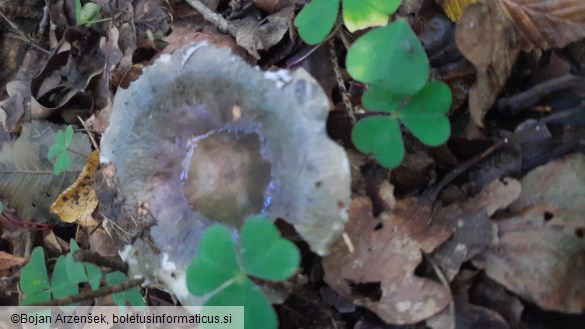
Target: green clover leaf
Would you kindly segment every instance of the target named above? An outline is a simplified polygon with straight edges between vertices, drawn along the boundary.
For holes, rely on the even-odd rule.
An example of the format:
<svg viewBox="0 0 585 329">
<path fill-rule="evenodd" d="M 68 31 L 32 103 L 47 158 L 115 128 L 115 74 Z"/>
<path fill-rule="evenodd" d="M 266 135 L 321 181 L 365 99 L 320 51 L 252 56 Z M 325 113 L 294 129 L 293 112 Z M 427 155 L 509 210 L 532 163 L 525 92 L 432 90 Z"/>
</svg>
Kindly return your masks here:
<svg viewBox="0 0 585 329">
<path fill-rule="evenodd" d="M 290 241 L 282 238 L 278 230 L 275 225 L 261 217 L 254 217 L 248 219 L 242 229 L 241 234 L 240 246 L 242 254 L 242 261 L 244 269 L 247 274 L 267 280 L 278 281 L 284 280 L 293 275 L 297 269 L 300 262 L 300 254 L 298 248 Z"/>
<path fill-rule="evenodd" d="M 48 154 L 49 159 L 56 157 L 54 164 L 54 172 L 56 176 L 68 169 L 71 165 L 72 160 L 67 150 L 71 144 L 73 137 L 74 131 L 72 126 L 68 125 L 65 131 L 58 131 L 55 136 L 55 142 L 50 148 Z"/>
<path fill-rule="evenodd" d="M 352 140 L 357 149 L 366 154 L 372 154 L 377 162 L 384 167 L 391 168 L 397 167 L 401 163 L 404 156 L 404 149 L 399 125 L 397 119 L 393 116 L 371 116 L 363 119 L 357 122 L 352 131 Z"/>
<path fill-rule="evenodd" d="M 242 228 L 240 242 L 241 262 L 238 262 L 238 254 L 230 233 L 226 227 L 221 225 L 215 225 L 206 230 L 200 241 L 198 255 L 190 264 L 187 271 L 187 289 L 194 295 L 208 295 L 208 299 L 204 306 L 244 306 L 245 318 L 245 328 L 272 329 L 278 328 L 278 321 L 276 315 L 270 304 L 261 292 L 259 288 L 254 285 L 247 275 L 251 275 L 267 280 L 284 280 L 295 272 L 299 265 L 300 259 L 299 251 L 293 243 L 282 238 L 274 225 L 262 217 L 254 217 L 248 219 Z"/>
<path fill-rule="evenodd" d="M 386 90 L 391 90 L 395 95 L 411 96 L 420 91 L 426 85 L 430 72 L 427 55 L 417 37 L 406 20 L 402 19 L 381 28 L 377 28 L 365 34 L 354 43 L 348 52 L 346 63 L 349 74 L 356 80 L 369 84 L 378 86 Z"/>
<path fill-rule="evenodd" d="M 408 128 L 416 138 L 426 145 L 431 146 L 438 146 L 444 143 L 448 140 L 450 133 L 450 123 L 446 114 L 450 108 L 451 100 L 451 90 L 446 84 L 440 81 L 430 81 L 422 90 L 411 98 L 401 110 L 398 115 L 399 120 Z"/>
<path fill-rule="evenodd" d="M 298 30 L 300 36 L 306 43 L 312 45 L 317 44 L 324 40 L 331 31 L 337 18 L 339 5 L 339 0 L 314 0 L 305 5 L 305 6 L 295 19 L 294 23 Z"/>
<path fill-rule="evenodd" d="M 75 282 L 79 283 L 84 282 L 89 282 L 91 287 L 94 291 L 98 289 L 100 284 L 102 273 L 99 267 L 92 263 L 88 263 L 76 262 L 73 258 L 73 253 L 80 249 L 75 240 L 71 239 L 70 242 L 70 252 L 65 258 L 66 269 L 69 280 Z"/>
<path fill-rule="evenodd" d="M 67 274 L 67 268 L 66 261 L 64 256 L 57 257 L 58 258 L 53 271 L 51 287 L 54 298 L 58 299 L 67 297 L 79 294 L 78 282 L 70 280 Z"/>
<path fill-rule="evenodd" d="M 124 291 L 118 292 L 113 294 L 113 299 L 116 304 L 121 307 L 125 306 L 127 300 L 130 305 L 139 307 L 146 306 L 145 302 L 139 288 L 137 286 L 132 288 Z M 106 274 L 105 276 L 107 284 L 111 286 L 121 284 L 129 281 L 126 275 L 118 271 L 114 271 Z"/>
<path fill-rule="evenodd" d="M 400 122 L 418 139 L 427 146 L 437 146 L 446 142 L 450 134 L 450 123 L 446 115 L 451 103 L 451 91 L 445 83 L 438 81 L 431 81 L 425 85 L 421 91 L 410 98 L 396 95 L 376 85 L 371 85 L 362 98 L 362 102 L 368 109 L 377 111 L 381 114 L 367 117 L 357 122 L 352 131 L 352 140 L 357 149 L 366 154 L 372 154 L 378 163 L 384 167 L 391 168 L 397 167 L 402 162 L 404 155 L 404 150 L 399 123 Z"/>
<path fill-rule="evenodd" d="M 21 272 L 20 283 L 21 289 L 25 296 L 22 304 L 27 305 L 49 301 L 51 299 L 50 286 L 45 260 L 44 251 L 41 247 L 36 247 L 32 252 L 30 260 L 23 268 Z"/>
<path fill-rule="evenodd" d="M 389 16 L 395 12 L 399 7 L 402 0 L 342 0 L 344 22 L 348 30 L 352 32 L 374 26 L 383 26 L 387 24 Z"/>
</svg>

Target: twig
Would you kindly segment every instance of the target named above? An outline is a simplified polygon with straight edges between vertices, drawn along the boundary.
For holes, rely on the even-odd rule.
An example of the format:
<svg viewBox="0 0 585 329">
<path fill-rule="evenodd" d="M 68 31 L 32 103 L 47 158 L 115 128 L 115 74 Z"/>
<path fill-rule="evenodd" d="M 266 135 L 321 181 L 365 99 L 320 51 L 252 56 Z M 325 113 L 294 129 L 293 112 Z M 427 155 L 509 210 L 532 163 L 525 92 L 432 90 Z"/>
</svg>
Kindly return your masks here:
<svg viewBox="0 0 585 329">
<path fill-rule="evenodd" d="M 107 258 L 95 252 L 88 250 L 78 250 L 74 252 L 73 257 L 74 260 L 80 262 L 89 262 L 101 267 L 107 267 L 124 273 L 128 273 L 128 264 L 124 262 L 120 261 L 116 259 Z"/>
<path fill-rule="evenodd" d="M 50 52 L 37 45 L 33 43 L 19 27 L 0 11 L 0 15 L 10 26 L 19 36 L 8 36 L 10 37 L 17 40 L 23 41 L 29 45 L 30 46 L 46 54 L 50 54 Z"/>
<path fill-rule="evenodd" d="M 220 15 L 214 12 L 198 0 L 186 0 L 189 4 L 203 16 L 205 20 L 209 21 L 211 23 L 216 27 L 223 33 L 228 33 L 235 37 L 236 27 Z"/>
<path fill-rule="evenodd" d="M 345 82 L 343 78 L 339 64 L 339 61 L 336 52 L 334 38 L 329 39 L 329 45 L 330 59 L 335 75 L 336 80 L 338 85 L 340 94 L 345 105 L 349 115 L 352 121 L 352 123 L 356 123 L 355 111 L 350 98 L 349 93 L 345 85 Z"/>
<path fill-rule="evenodd" d="M 538 84 L 525 91 L 513 96 L 500 99 L 496 105 L 497 109 L 501 111 L 505 110 L 508 113 L 514 113 L 531 106 L 535 104 L 543 97 L 551 93 L 561 90 L 571 88 L 576 88 L 585 89 L 585 78 L 571 74 L 567 74 L 560 77 L 549 80 L 540 84 Z"/>
<path fill-rule="evenodd" d="M 445 288 L 449 293 L 451 299 L 449 303 L 449 315 L 454 322 L 455 320 L 455 305 L 453 295 L 448 281 L 443 272 L 440 268 L 430 256 L 425 254 L 421 249 L 421 254 L 425 257 L 433 269 L 439 280 Z"/>
<path fill-rule="evenodd" d="M 64 306 L 83 301 L 90 300 L 97 298 L 106 296 L 115 293 L 123 291 L 136 287 L 140 285 L 144 282 L 144 278 L 136 278 L 123 283 L 116 285 L 102 287 L 96 291 L 88 291 L 74 296 L 70 296 L 65 298 L 56 299 L 46 302 L 29 305 L 27 306 Z"/>
</svg>

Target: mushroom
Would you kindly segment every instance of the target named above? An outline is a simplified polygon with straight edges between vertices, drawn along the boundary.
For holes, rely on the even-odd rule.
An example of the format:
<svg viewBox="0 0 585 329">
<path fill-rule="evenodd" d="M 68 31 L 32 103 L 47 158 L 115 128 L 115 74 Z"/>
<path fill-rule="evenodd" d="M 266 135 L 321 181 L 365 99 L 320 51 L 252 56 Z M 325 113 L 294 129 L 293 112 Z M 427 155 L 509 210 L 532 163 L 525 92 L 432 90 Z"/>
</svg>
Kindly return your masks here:
<svg viewBox="0 0 585 329">
<path fill-rule="evenodd" d="M 126 245 L 123 255 L 129 264 L 131 276 L 139 275 L 174 292 L 184 304 L 195 304 L 197 300 L 188 294 L 185 285 L 185 269 L 197 252 L 198 241 L 206 227 L 219 222 L 231 227 L 234 237 L 245 219 L 250 215 L 261 214 L 272 220 L 281 219 L 290 223 L 318 255 L 325 255 L 344 229 L 350 196 L 350 173 L 348 160 L 344 150 L 327 136 L 325 126 L 329 106 L 327 98 L 316 81 L 305 70 L 263 72 L 257 67 L 251 67 L 226 49 L 218 49 L 206 43 L 199 43 L 170 54 L 164 54 L 125 90 L 119 90 L 115 98 L 110 123 L 102 138 L 100 160 L 107 182 L 115 182 L 117 196 L 112 197 L 112 184 L 97 184 L 102 213 L 119 233 L 117 239 Z"/>
</svg>

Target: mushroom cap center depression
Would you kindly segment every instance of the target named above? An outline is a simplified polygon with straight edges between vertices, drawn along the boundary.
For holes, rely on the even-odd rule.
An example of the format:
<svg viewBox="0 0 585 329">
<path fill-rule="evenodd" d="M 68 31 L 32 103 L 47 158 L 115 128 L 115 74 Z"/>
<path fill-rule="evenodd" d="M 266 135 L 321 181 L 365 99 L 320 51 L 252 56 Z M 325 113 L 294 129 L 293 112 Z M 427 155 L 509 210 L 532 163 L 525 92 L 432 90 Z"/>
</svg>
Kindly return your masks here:
<svg viewBox="0 0 585 329">
<path fill-rule="evenodd" d="M 187 179 L 184 185 L 184 193 L 189 204 L 193 209 L 209 219 L 240 227 L 246 217 L 260 213 L 267 206 L 266 195 L 271 176 L 271 164 L 261 156 L 261 144 L 259 136 L 255 133 L 229 132 L 219 132 L 198 140 L 189 165 Z"/>
</svg>

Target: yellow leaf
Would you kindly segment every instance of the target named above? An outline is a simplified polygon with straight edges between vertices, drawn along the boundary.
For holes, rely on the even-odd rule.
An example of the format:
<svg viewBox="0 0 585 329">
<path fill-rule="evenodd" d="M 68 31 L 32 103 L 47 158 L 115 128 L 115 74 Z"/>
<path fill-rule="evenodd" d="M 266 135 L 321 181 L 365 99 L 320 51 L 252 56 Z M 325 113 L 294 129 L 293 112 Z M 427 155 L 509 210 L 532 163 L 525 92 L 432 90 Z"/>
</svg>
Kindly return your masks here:
<svg viewBox="0 0 585 329">
<path fill-rule="evenodd" d="M 51 211 L 59 215 L 60 219 L 64 222 L 72 223 L 76 222 L 83 227 L 93 227 L 97 225 L 96 220 L 91 216 L 98 203 L 95 190 L 93 186 L 94 182 L 94 177 L 97 166 L 99 162 L 99 154 L 98 150 L 94 150 L 89 155 L 86 164 L 77 180 L 67 189 L 59 195 L 57 199 L 50 207 Z"/>
<path fill-rule="evenodd" d="M 444 10 L 447 16 L 453 21 L 457 21 L 460 16 L 461 16 L 463 12 L 468 6 L 477 2 L 477 0 L 446 0 L 442 1 L 439 1 Z"/>
</svg>

